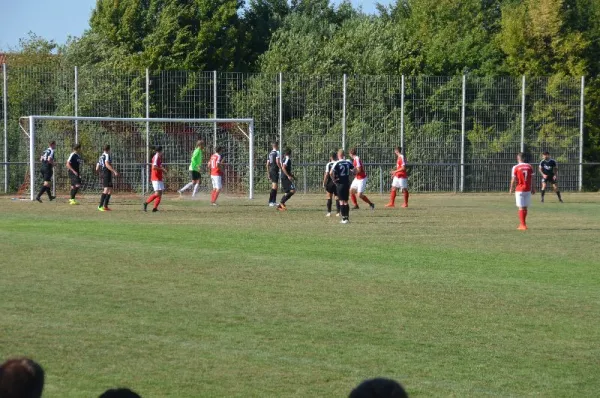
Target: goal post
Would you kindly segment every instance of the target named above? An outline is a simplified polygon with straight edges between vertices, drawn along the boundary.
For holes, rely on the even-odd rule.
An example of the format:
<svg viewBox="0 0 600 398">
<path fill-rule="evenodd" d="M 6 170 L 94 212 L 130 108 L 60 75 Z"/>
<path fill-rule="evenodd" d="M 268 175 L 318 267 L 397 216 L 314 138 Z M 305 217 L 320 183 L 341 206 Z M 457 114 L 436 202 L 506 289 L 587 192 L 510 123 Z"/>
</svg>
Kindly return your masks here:
<svg viewBox="0 0 600 398">
<path fill-rule="evenodd" d="M 21 128 L 25 134 L 29 145 L 22 145 L 28 149 L 30 199 L 34 201 L 37 175 L 36 168 L 41 147 L 39 141 L 44 139 L 53 140 L 55 135 L 64 138 L 61 147 L 57 148 L 63 159 L 71 152 L 70 144 L 79 143 L 94 147 L 95 151 L 85 157 L 86 163 L 95 165 L 102 145 L 116 141 L 120 143 L 119 149 L 126 160 L 121 160 L 122 165 L 128 166 L 128 173 L 139 177 L 134 188 L 132 183 L 127 186 L 138 192 L 145 193 L 149 184 L 149 162 L 148 149 L 152 144 L 170 148 L 168 152 L 178 159 L 176 165 L 181 179 L 187 179 L 187 168 L 189 164 L 189 157 L 197 139 L 204 139 L 206 144 L 203 162 L 205 166 L 214 146 L 224 146 L 225 181 L 230 180 L 231 191 L 239 193 L 247 190 L 248 198 L 254 199 L 255 157 L 255 142 L 254 119 L 248 118 L 140 118 L 31 115 L 20 117 Z M 168 174 L 166 183 L 179 184 L 181 181 L 169 181 L 172 175 Z M 115 164 L 119 169 L 119 156 L 115 156 Z M 74 129 L 74 123 L 78 123 L 78 135 Z M 210 184 L 210 178 L 204 178 L 204 183 Z M 170 160 L 168 156 L 164 161 L 167 166 Z M 228 157 L 235 159 L 229 165 Z M 213 131 L 219 131 L 220 135 L 213 135 Z M 61 166 L 64 162 L 59 161 L 56 165 Z M 86 126 L 90 133 L 86 134 Z M 43 127 L 46 123 L 52 125 Z M 242 159 L 247 157 L 247 163 Z M 95 178 L 90 173 L 90 179 Z"/>
</svg>

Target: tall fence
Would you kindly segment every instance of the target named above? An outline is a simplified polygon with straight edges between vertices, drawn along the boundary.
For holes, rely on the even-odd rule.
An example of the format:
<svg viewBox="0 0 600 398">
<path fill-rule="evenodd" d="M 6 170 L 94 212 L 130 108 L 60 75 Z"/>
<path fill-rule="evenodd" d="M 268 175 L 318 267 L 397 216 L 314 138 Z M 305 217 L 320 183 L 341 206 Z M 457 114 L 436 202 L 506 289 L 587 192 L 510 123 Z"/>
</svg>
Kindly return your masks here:
<svg viewBox="0 0 600 398">
<path fill-rule="evenodd" d="M 449 77 L 407 76 L 313 76 L 294 74 L 257 74 L 179 71 L 143 71 L 127 73 L 89 67 L 58 68 L 10 67 L 3 64 L 1 84 L 0 111 L 4 139 L 0 144 L 3 160 L 0 169 L 0 185 L 5 192 L 16 192 L 27 179 L 27 147 L 19 123 L 19 116 L 40 115 L 181 118 L 251 118 L 255 120 L 256 191 L 269 189 L 263 165 L 272 140 L 292 148 L 298 186 L 305 192 L 319 192 L 328 153 L 334 149 L 356 147 L 367 167 L 369 177 L 368 190 L 386 192 L 390 183 L 389 172 L 395 165 L 393 147 L 402 146 L 409 164 L 411 190 L 431 192 L 484 192 L 506 190 L 516 151 L 524 151 L 532 163 L 537 161 L 541 151 L 548 150 L 560 165 L 561 189 L 575 191 L 584 188 L 587 165 L 583 164 L 584 79 L 567 77 L 555 78 L 540 77 L 530 78 L 458 76 Z M 189 149 L 174 141 L 166 160 L 181 170 L 167 182 L 173 190 L 184 181 Z M 75 122 L 52 126 L 57 136 L 66 135 L 86 144 L 85 129 Z M 228 144 L 227 128 L 216 126 L 202 126 L 201 137 L 209 137 L 212 129 L 214 136 L 210 145 Z M 153 129 L 154 141 L 170 145 L 168 129 Z M 132 151 L 143 152 L 144 140 L 126 143 Z M 128 158 L 124 156 L 114 161 L 128 167 Z M 194 142 L 194 130 L 188 130 L 190 144 Z M 128 184 L 143 190 L 147 184 Z M 69 152 L 66 143 L 58 151 Z"/>
</svg>

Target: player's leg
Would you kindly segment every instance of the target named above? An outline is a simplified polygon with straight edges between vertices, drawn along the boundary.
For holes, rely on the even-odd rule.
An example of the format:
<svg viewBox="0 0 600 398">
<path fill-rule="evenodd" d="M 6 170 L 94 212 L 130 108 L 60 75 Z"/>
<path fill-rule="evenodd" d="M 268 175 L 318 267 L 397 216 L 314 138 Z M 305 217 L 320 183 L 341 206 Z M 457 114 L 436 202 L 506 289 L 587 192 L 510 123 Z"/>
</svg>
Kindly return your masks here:
<svg viewBox="0 0 600 398">
<path fill-rule="evenodd" d="M 185 186 L 178 190 L 178 192 L 180 195 L 187 190 L 193 187 L 195 182 L 193 181 L 190 182 L 185 185 Z"/>
<path fill-rule="evenodd" d="M 212 183 L 213 187 L 213 191 L 211 197 L 211 204 L 215 206 L 217 205 L 216 201 L 217 201 L 219 195 L 222 188 L 222 181 L 221 176 L 211 176 Z"/>
<path fill-rule="evenodd" d="M 157 189 L 154 194 L 158 195 L 154 201 L 154 206 L 152 212 L 156 212 L 158 211 L 158 207 L 161 202 L 163 193 L 164 191 L 164 184 L 161 180 L 160 184 L 157 184 Z"/>
<path fill-rule="evenodd" d="M 194 197 L 196 196 L 199 189 L 200 180 L 200 176 L 198 172 L 198 175 L 196 179 L 192 180 L 193 186 L 193 190 L 192 197 Z"/>
<path fill-rule="evenodd" d="M 403 208 L 407 208 L 408 207 L 409 197 L 410 196 L 408 188 L 408 182 L 406 178 L 401 178 L 400 181 L 401 188 L 403 193 L 404 202 L 402 206 Z"/>
<path fill-rule="evenodd" d="M 277 201 L 276 196 L 277 198 L 278 184 L 278 183 L 274 181 L 274 177 L 272 174 L 271 179 L 272 185 L 270 193 L 269 201 L 269 205 L 272 206 L 276 205 Z"/>
<path fill-rule="evenodd" d="M 333 196 L 331 192 L 326 192 L 327 202 L 327 210 L 326 217 L 330 217 L 331 216 L 332 204 L 333 200 L 332 198 Z"/>
<path fill-rule="evenodd" d="M 401 187 L 399 178 L 394 176 L 393 179 L 390 194 L 390 200 L 386 207 L 391 208 L 395 207 L 395 202 L 397 194 L 398 189 L 402 188 Z"/>
<path fill-rule="evenodd" d="M 107 211 L 111 211 L 110 207 L 109 209 L 109 203 L 111 198 L 112 192 L 112 183 L 110 188 L 107 189 L 107 193 L 104 204 L 104 210 Z"/>
<path fill-rule="evenodd" d="M 545 179 L 542 179 L 541 189 L 540 192 L 541 198 L 541 202 L 544 203 L 546 187 L 547 185 Z"/>
<path fill-rule="evenodd" d="M 531 198 L 531 192 L 516 192 L 515 194 L 516 200 L 516 204 L 519 210 L 519 216 L 520 224 L 518 228 L 520 230 L 527 230 L 528 228 L 526 223 L 528 208 L 530 204 Z"/>
<path fill-rule="evenodd" d="M 560 203 L 563 203 L 562 196 L 561 198 L 561 193 L 559 189 L 558 184 L 559 183 L 555 182 L 553 184 L 553 189 L 556 194 L 558 198 Z"/>
<path fill-rule="evenodd" d="M 100 201 L 98 208 L 99 211 L 105 211 L 105 205 L 106 199 L 109 194 L 109 188 L 105 186 L 103 189 L 101 196 Z"/>
<path fill-rule="evenodd" d="M 366 189 L 367 178 L 366 180 L 366 178 L 361 180 L 360 181 L 358 185 L 357 190 L 359 198 L 369 205 L 372 211 L 375 209 L 375 206 L 364 193 Z"/>
<path fill-rule="evenodd" d="M 340 201 L 338 197 L 334 194 L 336 206 L 336 216 L 338 217 L 340 216 L 341 208 Z"/>
<path fill-rule="evenodd" d="M 353 209 L 359 209 L 359 208 L 356 195 L 357 194 L 360 181 L 355 178 L 352 183 L 350 187 L 350 193 L 349 191 L 351 201 L 353 205 Z"/>
</svg>

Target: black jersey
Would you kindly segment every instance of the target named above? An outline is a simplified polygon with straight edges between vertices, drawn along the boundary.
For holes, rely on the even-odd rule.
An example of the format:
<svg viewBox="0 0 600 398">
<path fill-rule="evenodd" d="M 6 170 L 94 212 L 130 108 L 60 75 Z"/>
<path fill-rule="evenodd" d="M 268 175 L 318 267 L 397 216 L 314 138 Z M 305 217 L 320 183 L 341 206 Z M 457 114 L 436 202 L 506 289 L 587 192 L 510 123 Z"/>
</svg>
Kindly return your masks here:
<svg viewBox="0 0 600 398">
<path fill-rule="evenodd" d="M 326 174 L 326 178 L 325 185 L 327 185 L 333 182 L 330 173 L 331 171 L 336 162 L 337 161 L 329 161 L 331 162 L 327 163 L 325 170 Z"/>
<path fill-rule="evenodd" d="M 40 158 L 41 163 L 42 161 L 43 166 L 47 166 L 52 164 L 54 162 L 55 154 L 54 150 L 53 149 L 49 147 L 42 154 Z"/>
<path fill-rule="evenodd" d="M 78 153 L 74 152 L 72 153 L 71 153 L 68 159 L 68 163 L 77 174 L 80 174 L 80 165 L 82 161 L 81 157 Z M 71 172 L 70 168 L 68 172 Z"/>
<path fill-rule="evenodd" d="M 277 160 L 280 159 L 280 152 L 276 150 L 272 150 L 269 154 L 268 157 L 268 161 L 270 170 L 278 170 L 279 168 L 278 163 L 277 165 Z"/>
<path fill-rule="evenodd" d="M 293 177 L 292 170 L 292 161 L 289 156 L 286 156 L 283 161 L 282 164 L 282 169 L 285 165 L 285 169 L 287 173 L 287 174 Z M 284 172 L 282 175 L 282 178 L 286 178 L 287 180 L 287 176 Z"/>
<path fill-rule="evenodd" d="M 354 166 L 352 162 L 346 159 L 343 159 L 336 162 L 332 167 L 333 173 L 335 177 L 334 179 L 336 184 L 340 184 L 345 185 L 350 183 L 350 170 L 354 170 Z"/>
<path fill-rule="evenodd" d="M 547 160 L 542 160 L 539 165 L 544 175 L 545 174 L 549 176 L 549 177 L 554 176 L 555 172 L 555 168 L 557 167 L 557 162 L 553 159 L 549 159 Z"/>
<path fill-rule="evenodd" d="M 98 163 L 99 166 L 101 167 L 102 171 L 109 171 L 107 167 L 106 168 L 106 163 L 111 163 L 112 166 L 112 159 L 110 153 L 104 152 L 100 157 Z"/>
</svg>

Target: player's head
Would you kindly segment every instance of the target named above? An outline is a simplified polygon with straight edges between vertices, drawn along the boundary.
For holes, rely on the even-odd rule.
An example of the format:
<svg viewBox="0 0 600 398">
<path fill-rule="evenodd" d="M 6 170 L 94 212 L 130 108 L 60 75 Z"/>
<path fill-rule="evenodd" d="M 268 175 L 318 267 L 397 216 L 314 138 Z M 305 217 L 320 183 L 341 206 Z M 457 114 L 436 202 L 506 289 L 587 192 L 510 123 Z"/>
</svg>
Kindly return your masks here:
<svg viewBox="0 0 600 398">
<path fill-rule="evenodd" d="M 162 153 L 163 149 L 161 145 L 156 145 L 158 146 L 154 146 L 153 149 L 155 153 Z"/>
<path fill-rule="evenodd" d="M 100 394 L 99 398 L 142 398 L 138 394 L 131 390 L 126 388 L 120 388 L 116 389 L 110 389 L 106 391 L 101 395 Z"/>
<path fill-rule="evenodd" d="M 329 155 L 331 161 L 333 161 L 337 160 L 337 153 L 335 151 L 331 151 Z"/>
<path fill-rule="evenodd" d="M 337 153 L 337 156 L 338 160 L 341 160 L 345 158 L 345 151 L 343 149 L 339 149 Z"/>
<path fill-rule="evenodd" d="M 397 155 L 401 155 L 402 153 L 402 147 L 398 146 L 394 148 L 394 153 Z"/>
<path fill-rule="evenodd" d="M 106 144 L 103 148 L 104 152 L 108 152 L 106 153 L 110 152 L 111 148 L 111 146 L 107 144 L 107 146 Z"/>
<path fill-rule="evenodd" d="M 204 140 L 198 140 L 196 143 L 196 147 L 201 148 L 199 149 L 204 149 L 205 145 Z"/>
<path fill-rule="evenodd" d="M 522 163 L 523 162 L 525 161 L 525 154 L 523 152 L 519 152 L 518 154 L 517 152 L 517 161 Z"/>
<path fill-rule="evenodd" d="M 542 154 L 542 157 L 546 160 L 548 160 L 550 157 L 550 153 L 548 151 L 544 151 Z"/>
<path fill-rule="evenodd" d="M 272 142 L 272 146 L 273 150 L 277 150 L 279 147 L 279 146 L 278 142 L 274 142 L 276 141 Z"/>
<path fill-rule="evenodd" d="M 53 149 L 57 148 L 56 147 L 56 141 L 52 141 L 50 142 L 49 143 L 49 147 Z"/>
<path fill-rule="evenodd" d="M 291 156 L 292 154 L 292 152 L 291 147 L 290 149 L 289 147 L 284 150 L 284 155 L 287 156 Z"/>
<path fill-rule="evenodd" d="M 222 150 L 223 152 L 223 147 L 221 146 L 217 146 L 215 152 L 219 154 L 221 154 Z"/>
<path fill-rule="evenodd" d="M 349 394 L 349 398 L 407 398 L 408 395 L 400 384 L 394 380 L 381 378 L 377 378 L 375 379 L 367 380 L 363 382 L 358 386 Z"/>
<path fill-rule="evenodd" d="M 353 157 L 357 156 L 357 149 L 355 148 L 351 148 L 349 151 L 350 157 L 355 158 Z"/>
<path fill-rule="evenodd" d="M 10 359 L 0 366 L 0 397 L 7 398 L 12 398 L 29 397 L 34 398 L 41 397 L 44 384 L 44 372 L 41 366 L 32 360 L 26 358 Z"/>
<path fill-rule="evenodd" d="M 79 152 L 81 148 L 81 145 L 79 144 L 74 144 L 72 148 L 74 150 L 72 151 Z"/>
</svg>

